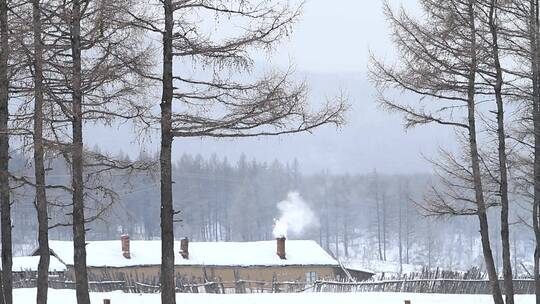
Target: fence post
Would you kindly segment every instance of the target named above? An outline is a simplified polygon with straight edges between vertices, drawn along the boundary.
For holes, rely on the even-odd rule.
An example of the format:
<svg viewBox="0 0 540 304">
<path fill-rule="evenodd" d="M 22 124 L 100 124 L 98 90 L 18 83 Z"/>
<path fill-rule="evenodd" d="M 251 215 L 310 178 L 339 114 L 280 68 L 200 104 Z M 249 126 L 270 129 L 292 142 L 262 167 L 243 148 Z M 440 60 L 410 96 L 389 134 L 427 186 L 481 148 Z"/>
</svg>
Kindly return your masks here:
<svg viewBox="0 0 540 304">
<path fill-rule="evenodd" d="M 111 300 L 109 299 L 103 299 L 103 304 L 111 304 Z"/>
</svg>

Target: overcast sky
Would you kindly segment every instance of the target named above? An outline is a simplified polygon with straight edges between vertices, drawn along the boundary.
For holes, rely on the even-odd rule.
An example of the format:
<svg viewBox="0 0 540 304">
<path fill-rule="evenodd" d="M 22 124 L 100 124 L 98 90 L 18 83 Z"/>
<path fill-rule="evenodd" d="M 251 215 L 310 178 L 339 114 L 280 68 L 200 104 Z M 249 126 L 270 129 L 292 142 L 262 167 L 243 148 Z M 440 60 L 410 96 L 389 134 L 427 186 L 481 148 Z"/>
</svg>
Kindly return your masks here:
<svg viewBox="0 0 540 304">
<path fill-rule="evenodd" d="M 310 84 L 312 99 L 319 100 L 325 96 L 331 96 L 343 89 L 350 97 L 352 110 L 348 115 L 349 123 L 340 130 L 324 128 L 311 134 L 285 136 L 280 138 L 265 138 L 217 141 L 206 139 L 175 139 L 174 154 L 178 159 L 182 153 L 200 153 L 206 156 L 216 154 L 233 162 L 244 152 L 249 158 L 272 162 L 275 158 L 289 163 L 296 158 L 306 172 L 315 172 L 327 169 L 335 173 L 355 173 L 370 172 L 375 169 L 388 173 L 408 173 L 431 172 L 431 167 L 421 154 L 430 157 L 435 155 L 439 146 L 449 142 L 452 133 L 448 130 L 433 127 L 416 129 L 405 133 L 398 115 L 386 113 L 376 106 L 372 87 L 366 79 L 369 49 L 380 58 L 391 60 L 395 57 L 382 9 L 382 0 L 307 0 L 301 20 L 295 27 L 289 41 L 283 44 L 272 58 L 256 57 L 257 62 L 283 67 L 293 64 L 301 77 L 305 77 Z M 135 156 L 141 148 L 127 139 L 126 130 L 116 132 L 92 130 L 95 134 L 89 141 L 90 146 L 98 142 L 108 150 L 115 151 L 121 150 Z M 156 137 L 146 144 L 144 149 L 151 153 L 156 152 L 160 139 Z M 413 12 L 419 12 L 415 0 L 403 0 L 403 5 Z M 401 0 L 390 0 L 394 7 L 400 6 Z"/>
<path fill-rule="evenodd" d="M 383 0 L 306 0 L 303 15 L 300 22 L 295 26 L 292 38 L 274 57 L 274 63 L 281 65 L 287 65 L 290 59 L 300 70 L 323 72 L 362 72 L 366 70 L 369 49 L 381 56 L 390 57 L 394 55 L 385 18 L 382 12 Z M 394 7 L 399 8 L 402 4 L 409 12 L 418 12 L 416 0 L 390 0 L 389 3 Z"/>
</svg>

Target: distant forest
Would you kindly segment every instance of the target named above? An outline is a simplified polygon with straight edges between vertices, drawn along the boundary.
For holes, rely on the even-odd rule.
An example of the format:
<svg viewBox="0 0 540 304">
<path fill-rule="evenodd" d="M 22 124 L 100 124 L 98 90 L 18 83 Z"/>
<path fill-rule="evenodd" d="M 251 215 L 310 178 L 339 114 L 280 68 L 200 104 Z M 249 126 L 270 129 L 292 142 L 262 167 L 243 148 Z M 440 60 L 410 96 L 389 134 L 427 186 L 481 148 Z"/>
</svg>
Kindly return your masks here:
<svg viewBox="0 0 540 304">
<path fill-rule="evenodd" d="M 298 191 L 318 217 L 318 223 L 298 235 L 288 235 L 293 239 L 314 239 L 330 253 L 342 259 L 352 259 L 364 262 L 378 260 L 399 263 L 459 269 L 482 265 L 482 261 L 477 222 L 474 218 L 463 217 L 450 219 L 425 217 L 417 204 L 422 202 L 422 197 L 437 180 L 432 175 L 386 175 L 375 170 L 369 174 L 341 175 L 324 172 L 312 175 L 302 174 L 299 161 L 284 163 L 277 161 L 271 163 L 259 162 L 244 155 L 234 162 L 215 156 L 206 159 L 199 155 L 183 155 L 173 164 L 175 209 L 182 211 L 176 215 L 175 235 L 179 238 L 186 236 L 195 241 L 252 241 L 272 239 L 273 220 L 278 217 L 277 203 L 285 199 L 289 191 Z M 127 233 L 134 239 L 159 239 L 159 181 L 156 170 L 119 170 L 99 174 L 100 181 L 92 180 L 92 174 L 87 174 L 87 183 L 101 189 L 98 194 L 109 193 L 105 198 L 93 197 L 87 207 L 89 222 L 87 236 L 88 240 L 118 239 L 120 234 Z M 32 190 L 22 187 L 14 189 L 13 221 L 14 247 L 17 255 L 28 253 L 37 243 L 37 224 Z M 69 197 L 61 190 L 50 189 L 51 239 L 70 240 L 72 228 L 68 225 L 71 208 Z M 512 227 L 514 262 L 530 264 L 531 251 L 534 245 L 529 233 L 523 233 L 527 227 L 516 222 Z M 69 174 L 64 163 L 58 161 L 48 164 L 48 184 L 69 184 Z M 13 171 L 18 173 L 31 172 L 30 161 L 20 155 L 12 161 Z M 497 221 L 493 221 L 494 250 L 499 260 L 501 255 L 496 226 Z M 142 154 L 137 161 L 156 164 L 151 156 Z M 518 264 L 516 268 L 520 274 L 523 270 Z M 445 221 L 447 225 L 441 225 L 436 221 Z"/>
</svg>

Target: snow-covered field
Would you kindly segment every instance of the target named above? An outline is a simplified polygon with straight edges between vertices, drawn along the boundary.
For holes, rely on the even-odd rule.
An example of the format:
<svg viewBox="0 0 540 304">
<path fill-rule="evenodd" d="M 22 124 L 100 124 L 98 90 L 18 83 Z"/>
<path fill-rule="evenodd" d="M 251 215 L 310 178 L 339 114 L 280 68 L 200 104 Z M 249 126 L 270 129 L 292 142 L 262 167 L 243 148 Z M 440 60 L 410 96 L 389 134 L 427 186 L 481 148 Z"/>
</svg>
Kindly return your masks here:
<svg viewBox="0 0 540 304">
<path fill-rule="evenodd" d="M 406 300 L 411 300 L 411 304 L 488 304 L 492 303 L 491 297 L 482 295 L 447 295 L 425 294 L 381 293 L 298 293 L 296 294 L 256 294 L 234 295 L 192 294 L 177 294 L 177 302 L 184 304 L 211 304 L 215 303 L 226 304 L 273 304 L 278 303 L 283 304 L 296 303 L 325 304 L 329 303 L 350 304 L 394 304 L 402 304 Z M 160 304 L 160 294 L 127 294 L 120 292 L 110 293 L 91 293 L 92 304 L 102 304 L 104 299 L 111 299 L 111 304 Z M 49 303 L 75 304 L 75 292 L 71 290 L 49 290 Z M 15 289 L 14 294 L 14 304 L 26 304 L 35 303 L 36 289 Z M 517 304 L 534 304 L 534 296 L 517 296 Z"/>
</svg>

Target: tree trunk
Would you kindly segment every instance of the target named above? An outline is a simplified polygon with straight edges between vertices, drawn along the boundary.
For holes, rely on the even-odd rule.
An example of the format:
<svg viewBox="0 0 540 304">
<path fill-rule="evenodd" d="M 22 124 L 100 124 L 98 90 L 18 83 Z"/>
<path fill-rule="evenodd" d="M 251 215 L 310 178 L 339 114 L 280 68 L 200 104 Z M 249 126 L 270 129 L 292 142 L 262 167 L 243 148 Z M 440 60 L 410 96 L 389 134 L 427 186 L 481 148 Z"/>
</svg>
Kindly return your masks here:
<svg viewBox="0 0 540 304">
<path fill-rule="evenodd" d="M 383 260 L 382 238 L 381 233 L 381 210 L 379 198 L 379 193 L 378 180 L 376 175 L 375 178 L 375 183 L 374 187 L 375 195 L 376 210 L 377 228 L 377 240 L 378 246 L 379 260 Z"/>
<path fill-rule="evenodd" d="M 406 229 L 405 234 L 405 263 L 407 264 L 411 263 L 409 261 L 410 238 L 410 227 L 409 210 L 409 206 L 408 201 L 406 201 L 405 220 L 405 225 Z"/>
<path fill-rule="evenodd" d="M 172 162 L 171 158 L 173 137 L 172 134 L 172 111 L 173 89 L 173 48 L 172 44 L 173 34 L 173 8 L 171 0 L 164 0 L 165 31 L 163 35 L 163 88 L 161 106 L 161 144 L 160 159 L 161 181 L 161 243 L 162 248 L 161 281 L 161 296 L 162 304 L 175 304 L 174 250 L 174 218 L 172 187 Z"/>
<path fill-rule="evenodd" d="M 538 37 L 539 23 L 538 25 L 539 9 L 538 0 L 530 0 L 530 21 L 529 28 L 531 52 L 532 85 L 533 93 L 533 117 L 534 139 L 534 162 L 533 166 L 534 176 L 534 191 L 533 210 L 532 214 L 533 220 L 533 228 L 535 236 L 536 246 L 534 253 L 534 273 L 535 285 L 536 303 L 540 304 L 540 225 L 539 221 L 540 195 L 540 100 L 539 61 Z"/>
<path fill-rule="evenodd" d="M 347 213 L 346 209 L 344 213 L 343 239 L 344 254 L 347 259 L 349 256 L 349 237 L 348 232 L 349 228 Z"/>
<path fill-rule="evenodd" d="M 325 235 L 326 247 L 325 247 L 328 252 L 330 252 L 330 216 L 328 198 L 328 184 L 327 177 L 325 174 L 324 181 L 324 206 L 325 214 L 324 212 L 325 218 Z"/>
<path fill-rule="evenodd" d="M 399 273 L 402 274 L 403 270 L 403 249 L 402 242 L 403 244 L 402 237 L 402 221 L 403 205 L 404 201 L 402 200 L 403 196 L 403 190 L 400 184 L 399 210 L 398 221 L 398 240 L 399 260 Z"/>
<path fill-rule="evenodd" d="M 519 277 L 518 258 L 518 253 L 517 240 L 515 232 L 514 232 L 512 236 L 513 244 L 513 260 L 514 258 L 513 269 L 516 271 L 514 272 L 513 273 L 513 278 L 517 278 Z"/>
<path fill-rule="evenodd" d="M 40 8 L 40 0 L 32 0 L 33 9 L 34 61 L 34 130 L 33 134 L 34 154 L 34 169 L 36 184 L 35 202 L 37 211 L 38 225 L 38 239 L 40 260 L 38 266 L 37 291 L 37 304 L 47 304 L 49 258 L 50 260 L 48 240 L 48 217 L 45 184 L 44 152 L 43 141 L 43 106 L 44 102 L 43 93 L 43 48 L 41 35 L 42 31 Z"/>
<path fill-rule="evenodd" d="M 339 258 L 339 231 L 337 225 L 335 228 L 335 246 L 335 256 Z M 337 220 L 336 221 L 337 223 Z"/>
<path fill-rule="evenodd" d="M 492 50 L 496 75 L 496 82 L 494 88 L 497 106 L 497 115 L 498 153 L 500 176 L 501 217 L 501 231 L 503 270 L 506 304 L 514 304 L 514 292 L 511 260 L 509 230 L 509 205 L 507 167 L 506 140 L 504 121 L 504 107 L 502 95 L 503 75 L 499 56 L 498 33 L 496 22 L 496 10 L 497 0 L 492 0 L 490 7 L 489 24 L 492 37 Z"/>
<path fill-rule="evenodd" d="M 9 154 L 8 114 L 9 114 L 8 102 L 9 98 L 9 81 L 8 60 L 9 52 L 8 35 L 7 0 L 0 0 L 0 92 L 0 207 L 1 217 L 0 221 L 1 229 L 2 258 L 2 270 L 3 296 L 6 304 L 12 304 L 12 249 L 11 232 L 12 228 L 11 223 L 11 211 L 9 190 L 9 174 L 8 170 Z"/>
<path fill-rule="evenodd" d="M 382 241 L 383 247 L 383 260 L 386 261 L 387 259 L 387 218 L 386 203 L 387 205 L 386 198 L 386 194 L 387 193 L 383 192 L 382 199 L 382 225 L 383 237 Z"/>
<path fill-rule="evenodd" d="M 468 83 L 468 112 L 469 134 L 469 144 L 475 194 L 475 198 L 477 205 L 477 214 L 479 221 L 483 254 L 491 286 L 492 295 L 495 304 L 504 304 L 493 257 L 489 236 L 489 230 L 487 212 L 484 197 L 477 140 L 475 113 L 475 88 L 477 68 L 477 61 L 476 54 L 477 50 L 476 37 L 476 30 L 474 12 L 474 0 L 469 0 L 469 24 L 471 32 L 471 47 L 470 51 L 471 59 Z"/>
<path fill-rule="evenodd" d="M 428 266 L 428 270 L 431 271 L 432 267 L 432 252 L 433 248 L 432 229 L 432 225 L 430 221 L 427 226 L 428 227 L 427 236 L 427 242 L 428 260 L 427 262 Z"/>
<path fill-rule="evenodd" d="M 72 149 L 72 174 L 73 202 L 73 231 L 74 253 L 74 264 L 77 304 L 90 304 L 88 286 L 88 282 L 86 258 L 86 252 L 84 204 L 83 169 L 83 144 L 82 113 L 81 64 L 81 36 L 80 31 L 81 11 L 80 0 L 73 0 L 73 4 L 71 20 L 71 45 L 73 65 L 72 70 Z"/>
</svg>

